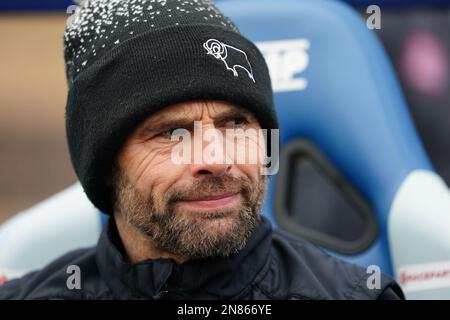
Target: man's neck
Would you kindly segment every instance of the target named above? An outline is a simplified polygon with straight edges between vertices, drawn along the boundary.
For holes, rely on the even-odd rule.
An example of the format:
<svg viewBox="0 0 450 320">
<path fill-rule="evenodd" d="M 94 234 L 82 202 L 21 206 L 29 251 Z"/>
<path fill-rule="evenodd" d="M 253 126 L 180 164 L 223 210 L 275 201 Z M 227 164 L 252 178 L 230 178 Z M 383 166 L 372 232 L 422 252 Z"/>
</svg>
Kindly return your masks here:
<svg viewBox="0 0 450 320">
<path fill-rule="evenodd" d="M 126 222 L 122 214 L 115 212 L 114 217 L 119 235 L 128 258 L 130 262 L 135 263 L 150 259 L 172 259 L 176 261 L 176 263 L 180 264 L 188 260 L 188 258 L 171 254 L 156 245 L 152 240 L 145 236 L 135 227 Z"/>
</svg>

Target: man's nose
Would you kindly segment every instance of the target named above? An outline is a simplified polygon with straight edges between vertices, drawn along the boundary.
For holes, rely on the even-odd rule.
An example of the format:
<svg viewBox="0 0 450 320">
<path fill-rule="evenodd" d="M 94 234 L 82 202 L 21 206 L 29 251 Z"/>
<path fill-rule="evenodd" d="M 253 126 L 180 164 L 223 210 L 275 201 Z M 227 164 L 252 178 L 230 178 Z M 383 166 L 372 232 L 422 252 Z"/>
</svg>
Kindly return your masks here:
<svg viewBox="0 0 450 320">
<path fill-rule="evenodd" d="M 225 164 L 218 164 L 216 163 L 212 164 L 202 163 L 200 164 L 192 164 L 190 168 L 192 176 L 196 178 L 200 178 L 200 177 L 209 175 L 210 176 L 221 176 L 229 173 L 232 165 L 224 163 Z"/>
<path fill-rule="evenodd" d="M 225 138 L 220 130 L 216 129 L 212 123 L 201 124 L 201 123 L 196 125 L 202 126 L 202 131 L 194 132 L 194 138 L 192 142 L 193 152 L 193 161 L 190 167 L 191 175 L 196 178 L 207 175 L 214 176 L 219 176 L 230 173 L 232 166 L 232 162 L 227 153 L 225 145 Z M 208 148 L 212 148 L 214 150 L 213 155 L 208 152 Z"/>
</svg>

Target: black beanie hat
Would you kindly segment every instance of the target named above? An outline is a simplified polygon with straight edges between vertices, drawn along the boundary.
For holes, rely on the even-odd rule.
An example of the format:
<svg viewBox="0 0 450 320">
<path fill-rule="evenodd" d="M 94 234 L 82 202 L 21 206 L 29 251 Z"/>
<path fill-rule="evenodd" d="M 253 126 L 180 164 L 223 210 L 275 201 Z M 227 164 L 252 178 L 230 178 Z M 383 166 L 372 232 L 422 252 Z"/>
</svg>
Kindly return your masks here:
<svg viewBox="0 0 450 320">
<path fill-rule="evenodd" d="M 77 175 L 87 195 L 94 205 L 105 213 L 111 214 L 113 210 L 110 190 L 107 183 L 117 153 L 127 137 L 144 119 L 166 106 L 181 102 L 203 99 L 224 100 L 249 109 L 258 119 L 263 129 L 273 129 L 278 127 L 274 107 L 269 73 L 263 57 L 254 44 L 241 35 L 235 25 L 208 0 L 84 0 L 79 6 L 66 29 L 64 43 L 66 70 L 69 90 L 66 111 L 66 126 L 70 155 Z"/>
</svg>

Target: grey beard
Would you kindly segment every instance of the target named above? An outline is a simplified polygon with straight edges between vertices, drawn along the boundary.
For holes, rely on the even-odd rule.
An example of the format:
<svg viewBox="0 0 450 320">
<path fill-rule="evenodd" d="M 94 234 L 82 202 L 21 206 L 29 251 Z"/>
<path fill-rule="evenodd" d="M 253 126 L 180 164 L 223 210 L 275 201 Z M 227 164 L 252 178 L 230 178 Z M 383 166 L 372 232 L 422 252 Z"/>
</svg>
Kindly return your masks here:
<svg viewBox="0 0 450 320">
<path fill-rule="evenodd" d="M 202 217 L 201 222 L 177 214 L 173 204 L 178 199 L 183 198 L 183 193 L 173 195 L 173 201 L 166 200 L 165 210 L 158 211 L 154 195 L 149 201 L 145 201 L 138 191 L 121 174 L 116 181 L 116 205 L 127 222 L 138 230 L 146 237 L 151 240 L 160 248 L 174 255 L 195 259 L 216 256 L 227 256 L 237 252 L 244 248 L 249 238 L 257 226 L 267 185 L 267 177 L 262 176 L 256 187 L 246 180 L 233 178 L 233 183 L 236 187 L 238 179 L 243 188 L 241 193 L 243 200 L 239 210 L 231 209 L 199 213 Z M 231 219 L 229 229 L 219 234 L 205 231 L 207 220 L 227 216 Z M 223 188 L 224 183 L 217 180 L 224 178 L 216 177 L 214 182 L 209 183 L 207 189 L 214 189 Z M 200 190 L 205 183 L 193 187 L 192 190 Z"/>
</svg>

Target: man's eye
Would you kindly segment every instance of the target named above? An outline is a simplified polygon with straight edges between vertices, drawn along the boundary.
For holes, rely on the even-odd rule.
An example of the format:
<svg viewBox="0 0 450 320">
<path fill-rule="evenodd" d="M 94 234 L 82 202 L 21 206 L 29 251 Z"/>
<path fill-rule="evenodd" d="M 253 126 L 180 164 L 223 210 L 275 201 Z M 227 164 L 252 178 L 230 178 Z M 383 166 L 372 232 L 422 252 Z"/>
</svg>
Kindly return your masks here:
<svg viewBox="0 0 450 320">
<path fill-rule="evenodd" d="M 169 129 L 159 133 L 158 136 L 159 137 L 161 137 L 167 139 L 171 139 L 172 136 L 175 131 L 176 130 L 181 128 L 171 128 L 173 129 Z"/>
<path fill-rule="evenodd" d="M 244 117 L 239 117 L 235 118 L 226 122 L 226 126 L 233 127 L 241 127 L 245 126 L 248 122 L 246 118 Z"/>
</svg>

